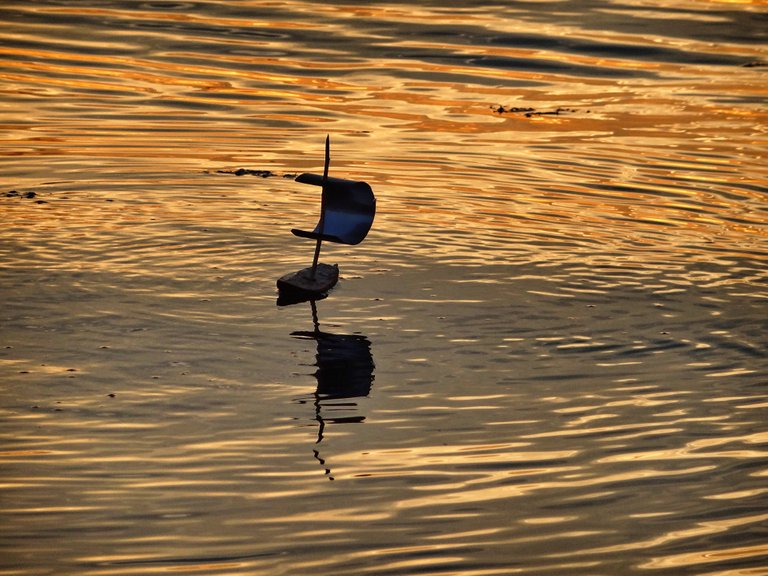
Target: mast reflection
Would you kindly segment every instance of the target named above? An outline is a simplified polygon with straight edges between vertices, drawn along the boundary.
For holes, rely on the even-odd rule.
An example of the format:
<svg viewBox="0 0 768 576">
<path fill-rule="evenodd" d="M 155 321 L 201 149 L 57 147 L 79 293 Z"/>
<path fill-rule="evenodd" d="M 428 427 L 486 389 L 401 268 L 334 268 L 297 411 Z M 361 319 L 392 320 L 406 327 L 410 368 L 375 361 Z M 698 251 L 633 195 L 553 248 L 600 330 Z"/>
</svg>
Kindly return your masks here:
<svg viewBox="0 0 768 576">
<path fill-rule="evenodd" d="M 316 445 L 320 444 L 324 437 L 326 424 L 351 423 L 363 423 L 366 417 L 358 412 L 358 404 L 354 399 L 368 396 L 371 390 L 375 367 L 371 350 L 371 344 L 366 336 L 358 334 L 333 334 L 320 330 L 316 302 L 310 301 L 314 331 L 293 331 L 290 336 L 302 339 L 314 339 L 317 344 L 316 360 L 315 365 L 317 369 L 314 375 L 317 380 L 317 386 L 312 401 L 315 408 L 315 418 L 319 424 Z M 313 450 L 315 457 L 325 469 L 327 477 L 332 480 L 331 470 L 320 455 L 319 446 Z"/>
</svg>

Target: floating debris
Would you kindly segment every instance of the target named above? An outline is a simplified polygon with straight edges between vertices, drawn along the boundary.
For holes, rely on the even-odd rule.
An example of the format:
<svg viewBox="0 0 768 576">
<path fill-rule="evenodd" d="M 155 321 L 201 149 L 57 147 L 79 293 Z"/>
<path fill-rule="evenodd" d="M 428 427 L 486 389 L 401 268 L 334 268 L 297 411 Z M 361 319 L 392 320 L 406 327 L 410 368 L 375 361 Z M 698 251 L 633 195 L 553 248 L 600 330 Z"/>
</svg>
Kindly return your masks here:
<svg viewBox="0 0 768 576">
<path fill-rule="evenodd" d="M 577 112 L 577 110 L 573 108 L 559 107 L 554 110 L 537 110 L 531 107 L 504 107 L 503 105 L 495 106 L 491 106 L 491 108 L 495 113 L 502 114 L 521 114 L 528 118 L 535 116 L 554 115 L 558 115 Z"/>
<path fill-rule="evenodd" d="M 535 111 L 535 108 L 525 107 L 512 107 L 506 108 L 502 105 L 497 107 L 493 106 L 491 107 L 495 112 L 499 114 L 510 113 L 526 113 Z"/>
<path fill-rule="evenodd" d="M 272 177 L 278 175 L 273 172 L 269 170 L 261 170 L 253 169 L 239 168 L 234 170 L 230 169 L 220 169 L 216 171 L 216 173 L 223 174 L 232 174 L 238 176 L 249 175 L 264 178 Z"/>
<path fill-rule="evenodd" d="M 204 173 L 211 174 L 222 174 L 240 176 L 253 176 L 263 178 L 279 177 L 292 180 L 297 179 L 297 174 L 293 173 L 280 173 L 264 169 L 257 169 L 237 168 L 235 169 L 226 169 L 204 170 Z"/>
<path fill-rule="evenodd" d="M 34 191 L 30 191 L 22 192 L 15 190 L 9 190 L 2 195 L 8 198 L 31 199 L 38 197 L 38 193 Z M 39 198 L 38 200 L 35 200 L 35 203 L 40 204 L 44 204 L 48 202 Z"/>
</svg>

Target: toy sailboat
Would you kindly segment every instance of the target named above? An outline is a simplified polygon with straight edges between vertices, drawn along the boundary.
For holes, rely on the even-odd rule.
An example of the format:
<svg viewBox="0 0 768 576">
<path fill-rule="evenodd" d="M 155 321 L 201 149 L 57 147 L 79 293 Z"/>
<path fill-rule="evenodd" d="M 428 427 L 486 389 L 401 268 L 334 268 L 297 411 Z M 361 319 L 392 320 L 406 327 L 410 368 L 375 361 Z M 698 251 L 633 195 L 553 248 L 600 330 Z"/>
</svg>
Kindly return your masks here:
<svg viewBox="0 0 768 576">
<path fill-rule="evenodd" d="M 280 296 L 283 301 L 302 301 L 322 298 L 337 283 L 339 274 L 338 265 L 318 263 L 322 241 L 354 245 L 359 244 L 367 235 L 372 225 L 376 209 L 376 200 L 370 186 L 365 182 L 329 177 L 330 151 L 330 140 L 328 135 L 325 144 L 325 161 L 323 175 L 304 173 L 297 177 L 296 181 L 322 187 L 320 214 L 319 220 L 313 231 L 291 229 L 294 235 L 315 240 L 316 244 L 312 266 L 283 276 L 276 281 Z"/>
</svg>

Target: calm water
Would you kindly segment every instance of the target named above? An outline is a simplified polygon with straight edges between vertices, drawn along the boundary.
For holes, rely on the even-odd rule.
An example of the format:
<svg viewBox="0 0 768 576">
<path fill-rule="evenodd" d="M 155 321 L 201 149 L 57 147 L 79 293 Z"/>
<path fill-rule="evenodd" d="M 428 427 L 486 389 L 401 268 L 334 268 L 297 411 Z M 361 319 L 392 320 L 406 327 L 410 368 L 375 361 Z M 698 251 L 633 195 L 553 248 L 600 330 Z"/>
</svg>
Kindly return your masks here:
<svg viewBox="0 0 768 576">
<path fill-rule="evenodd" d="M 768 387 L 766 240 L 768 10 L 763 2 L 636 0 L 387 3 L 227 1 L 5 1 L 0 7 L 0 564 L 1 575 L 287 574 L 455 575 L 768 575 Z M 322 171 L 324 134 L 331 134 L 331 175 L 369 181 L 380 206 L 372 233 L 359 247 L 328 245 L 323 260 L 340 264 L 343 280 L 327 300 L 286 307 L 276 307 L 275 279 L 310 262 L 313 245 L 290 234 L 290 227 L 313 225 L 318 211 L 317 189 L 292 181 L 291 174 Z M 238 168 L 272 171 L 272 177 L 233 174 Z"/>
</svg>

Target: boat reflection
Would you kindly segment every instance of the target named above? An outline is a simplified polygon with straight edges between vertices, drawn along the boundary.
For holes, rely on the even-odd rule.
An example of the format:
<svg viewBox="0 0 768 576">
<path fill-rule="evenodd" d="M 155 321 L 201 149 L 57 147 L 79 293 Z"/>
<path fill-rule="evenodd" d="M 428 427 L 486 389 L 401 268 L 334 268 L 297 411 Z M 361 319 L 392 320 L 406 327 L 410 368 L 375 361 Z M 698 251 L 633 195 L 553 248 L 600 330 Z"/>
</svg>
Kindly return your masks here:
<svg viewBox="0 0 768 576">
<path fill-rule="evenodd" d="M 322 331 L 319 324 L 316 301 L 310 301 L 314 329 L 310 331 L 293 331 L 290 336 L 302 339 L 313 339 L 317 342 L 316 363 L 317 371 L 313 374 L 317 380 L 317 386 L 311 400 L 301 399 L 300 402 L 312 402 L 315 408 L 315 418 L 319 424 L 316 443 L 318 446 L 323 440 L 327 424 L 354 423 L 363 423 L 366 417 L 360 413 L 358 404 L 354 399 L 367 397 L 370 393 L 374 376 L 374 365 L 370 341 L 362 334 L 334 334 Z M 313 450 L 315 457 L 324 468 L 329 479 L 334 480 L 330 469 L 320 454 L 319 446 Z"/>
</svg>

